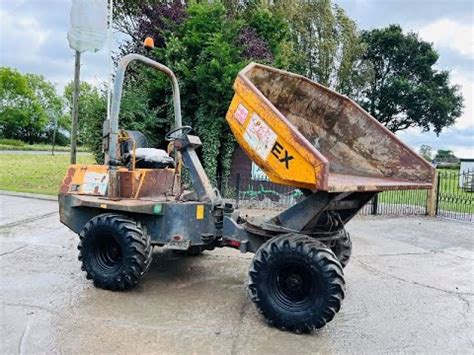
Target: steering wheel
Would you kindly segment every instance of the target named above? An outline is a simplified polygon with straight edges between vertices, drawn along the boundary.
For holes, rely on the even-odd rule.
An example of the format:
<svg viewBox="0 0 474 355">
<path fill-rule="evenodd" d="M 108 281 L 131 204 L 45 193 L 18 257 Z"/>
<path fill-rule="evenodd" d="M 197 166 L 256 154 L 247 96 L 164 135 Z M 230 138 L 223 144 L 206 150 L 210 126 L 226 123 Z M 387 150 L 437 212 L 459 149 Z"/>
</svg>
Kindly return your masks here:
<svg viewBox="0 0 474 355">
<path fill-rule="evenodd" d="M 193 130 L 191 126 L 180 126 L 182 127 L 178 127 L 171 130 L 165 135 L 165 140 L 168 141 L 174 141 L 178 139 L 182 138 L 188 134 Z M 180 134 L 177 132 L 181 132 Z"/>
</svg>

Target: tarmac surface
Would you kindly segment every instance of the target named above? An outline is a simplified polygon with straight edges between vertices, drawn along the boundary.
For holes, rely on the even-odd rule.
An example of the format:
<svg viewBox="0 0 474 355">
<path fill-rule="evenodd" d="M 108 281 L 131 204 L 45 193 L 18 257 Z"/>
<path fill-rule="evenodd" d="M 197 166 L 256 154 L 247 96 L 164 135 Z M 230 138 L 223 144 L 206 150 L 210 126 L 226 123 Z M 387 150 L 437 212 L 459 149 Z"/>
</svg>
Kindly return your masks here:
<svg viewBox="0 0 474 355">
<path fill-rule="evenodd" d="M 309 335 L 298 335 L 277 330 L 266 325 L 246 295 L 247 270 L 253 255 L 230 250 L 207 251 L 201 257 L 177 257 L 156 248 L 152 267 L 137 288 L 128 292 L 110 292 L 94 288 L 81 271 L 76 248 L 79 238 L 58 222 L 57 202 L 0 195 L 0 353 L 142 353 L 187 354 L 281 354 L 415 352 L 420 353 L 474 353 L 474 318 L 472 306 L 474 301 L 474 225 L 441 219 L 419 218 L 358 218 L 347 224 L 354 243 L 353 257 L 345 270 L 347 291 L 342 309 L 326 327 Z"/>
</svg>

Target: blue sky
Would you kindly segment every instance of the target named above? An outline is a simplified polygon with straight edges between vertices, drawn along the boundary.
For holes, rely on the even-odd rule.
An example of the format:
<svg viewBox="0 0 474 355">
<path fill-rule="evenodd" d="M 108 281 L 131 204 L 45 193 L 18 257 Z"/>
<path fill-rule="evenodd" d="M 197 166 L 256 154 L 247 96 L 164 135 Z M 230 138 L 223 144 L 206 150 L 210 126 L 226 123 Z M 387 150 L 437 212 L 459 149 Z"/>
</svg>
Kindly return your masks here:
<svg viewBox="0 0 474 355">
<path fill-rule="evenodd" d="M 431 133 L 422 133 L 416 129 L 410 129 L 399 134 L 401 138 L 416 149 L 422 144 L 429 144 L 435 149 L 453 149 L 458 156 L 474 158 L 474 0 L 336 0 L 357 23 L 360 29 L 367 29 L 386 26 L 393 23 L 398 23 L 407 31 L 417 31 L 423 39 L 433 43 L 440 54 L 439 68 L 451 71 L 452 83 L 462 86 L 462 91 L 465 101 L 464 113 L 455 126 L 442 132 L 439 138 Z M 59 93 L 73 76 L 73 52 L 68 46 L 66 35 L 69 23 L 70 0 L 0 0 L 0 65 L 16 68 L 22 72 L 30 72 L 44 75 L 47 79 L 55 84 Z M 82 59 L 82 79 L 98 84 L 107 79 L 107 55 L 103 50 L 95 54 L 85 53 Z M 118 45 L 119 35 L 115 35 L 114 48 Z"/>
</svg>

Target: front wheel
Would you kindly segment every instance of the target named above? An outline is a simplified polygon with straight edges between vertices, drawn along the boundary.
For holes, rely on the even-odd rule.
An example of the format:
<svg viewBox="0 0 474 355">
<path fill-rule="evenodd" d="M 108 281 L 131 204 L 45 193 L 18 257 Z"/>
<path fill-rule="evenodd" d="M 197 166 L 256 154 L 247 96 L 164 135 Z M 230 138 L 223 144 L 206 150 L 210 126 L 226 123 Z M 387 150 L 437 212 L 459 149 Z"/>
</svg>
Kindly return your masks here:
<svg viewBox="0 0 474 355">
<path fill-rule="evenodd" d="M 86 277 L 93 280 L 95 287 L 111 290 L 125 290 L 133 288 L 140 280 L 151 264 L 152 258 L 152 248 L 149 237 L 142 229 L 138 223 L 129 217 L 117 214 L 108 213 L 96 216 L 87 223 L 80 235 L 79 252 L 79 259 L 82 263 L 82 270 L 86 272 Z"/>
<path fill-rule="evenodd" d="M 249 274 L 249 295 L 259 311 L 266 319 L 268 323 L 281 329 L 298 333 L 309 332 L 316 328 L 321 328 L 334 317 L 339 310 L 344 297 L 345 287 L 342 267 L 332 251 L 323 244 L 307 236 L 303 236 L 288 234 L 271 239 L 259 248 L 253 260 Z"/>
</svg>

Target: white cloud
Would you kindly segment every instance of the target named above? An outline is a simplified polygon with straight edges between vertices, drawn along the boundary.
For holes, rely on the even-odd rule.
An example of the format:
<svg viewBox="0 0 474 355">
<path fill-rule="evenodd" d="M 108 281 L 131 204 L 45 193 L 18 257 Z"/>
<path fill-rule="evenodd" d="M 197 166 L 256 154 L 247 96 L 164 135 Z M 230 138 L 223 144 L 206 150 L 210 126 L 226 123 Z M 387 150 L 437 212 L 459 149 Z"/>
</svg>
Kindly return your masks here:
<svg viewBox="0 0 474 355">
<path fill-rule="evenodd" d="M 48 37 L 49 31 L 42 28 L 39 22 L 31 16 L 25 15 L 20 16 L 4 11 L 0 10 L 0 22 L 1 26 L 0 37 L 0 42 L 2 45 L 2 57 L 8 52 L 14 51 L 20 55 L 27 55 L 38 50 Z"/>
<path fill-rule="evenodd" d="M 464 99 L 464 104 L 463 115 L 458 119 L 456 123 L 456 127 L 461 128 L 466 128 L 474 126 L 474 81 L 470 80 L 460 72 L 454 69 L 451 73 L 451 83 L 460 85 L 462 94 Z"/>
<path fill-rule="evenodd" d="M 70 2 L 61 0 L 50 2 L 49 6 L 55 8 L 54 13 L 45 12 L 45 5 L 41 2 L 4 2 L 0 1 L 0 66 L 6 66 L 15 68 L 23 73 L 33 73 L 42 75 L 56 86 L 58 92 L 62 93 L 64 86 L 73 79 L 74 63 L 74 52 L 69 48 L 66 36 L 69 20 Z M 96 53 L 83 53 L 81 63 L 81 79 L 97 85 L 107 80 L 107 71 L 108 67 L 107 54 L 104 49 Z M 114 40 L 113 49 L 118 48 L 118 42 Z"/>
<path fill-rule="evenodd" d="M 405 142 L 417 151 L 421 145 L 428 145 L 432 147 L 434 151 L 441 149 L 445 150 L 446 149 L 452 150 L 456 156 L 464 158 L 474 158 L 474 126 L 462 129 L 453 127 L 443 130 L 439 137 L 432 132 L 422 132 L 417 128 L 411 128 L 403 131 L 397 132 L 397 135 Z"/>
<path fill-rule="evenodd" d="M 450 59 L 439 69 L 451 71 L 451 79 L 449 83 L 459 85 L 464 99 L 464 107 L 462 116 L 458 118 L 454 127 L 444 130 L 438 138 L 434 133 L 420 132 L 420 130 L 415 128 L 398 133 L 401 138 L 417 150 L 421 144 L 426 144 L 432 146 L 434 150 L 441 149 L 450 149 L 459 157 L 465 157 L 470 158 L 474 157 L 474 78 L 472 71 L 474 67 L 474 23 L 467 24 L 454 21 L 450 19 L 440 19 L 414 30 L 420 34 L 422 39 L 433 43 L 435 48 L 439 51 L 442 59 L 444 59 L 443 54 L 456 53 L 458 58 L 465 58 L 467 65 L 463 66 L 459 65 L 460 61 L 451 55 Z"/>
<path fill-rule="evenodd" d="M 469 58 L 474 59 L 474 23 L 468 24 L 463 24 L 450 19 L 440 19 L 421 28 L 419 31 L 420 36 L 425 40 L 433 43 L 438 47 L 444 47 L 452 49 Z"/>
</svg>

